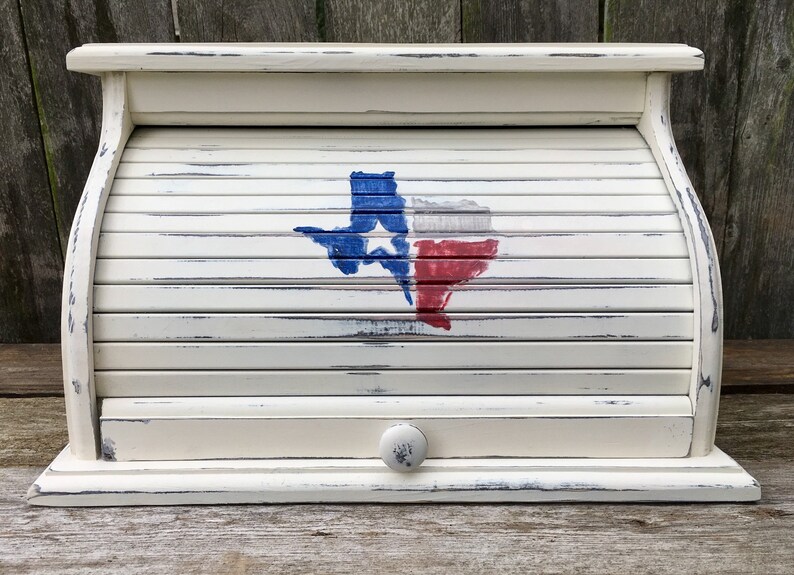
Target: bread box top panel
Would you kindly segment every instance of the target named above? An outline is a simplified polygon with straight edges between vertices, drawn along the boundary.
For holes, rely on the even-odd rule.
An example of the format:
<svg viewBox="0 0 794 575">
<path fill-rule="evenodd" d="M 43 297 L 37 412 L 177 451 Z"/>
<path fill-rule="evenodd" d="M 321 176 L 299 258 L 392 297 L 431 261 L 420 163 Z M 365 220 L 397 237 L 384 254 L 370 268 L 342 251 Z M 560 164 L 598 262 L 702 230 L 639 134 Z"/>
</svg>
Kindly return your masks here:
<svg viewBox="0 0 794 575">
<path fill-rule="evenodd" d="M 74 50 L 66 57 L 69 70 L 91 73 L 112 71 L 273 72 L 535 72 L 557 71 L 578 72 L 629 71 L 643 72 L 699 70 L 703 68 L 703 54 L 699 49 L 680 44 L 581 43 L 547 44 L 343 44 L 261 43 L 181 44 L 88 44 Z"/>
<path fill-rule="evenodd" d="M 593 44 L 569 45 L 384 45 L 219 44 L 201 45 L 147 44 L 106 45 L 87 45 L 71 52 L 66 60 L 70 69 L 94 73 L 124 73 L 130 118 L 135 125 L 343 126 L 474 125 L 636 125 L 645 107 L 646 79 L 648 72 L 701 69 L 703 55 L 696 49 L 680 45 L 647 45 Z"/>
</svg>

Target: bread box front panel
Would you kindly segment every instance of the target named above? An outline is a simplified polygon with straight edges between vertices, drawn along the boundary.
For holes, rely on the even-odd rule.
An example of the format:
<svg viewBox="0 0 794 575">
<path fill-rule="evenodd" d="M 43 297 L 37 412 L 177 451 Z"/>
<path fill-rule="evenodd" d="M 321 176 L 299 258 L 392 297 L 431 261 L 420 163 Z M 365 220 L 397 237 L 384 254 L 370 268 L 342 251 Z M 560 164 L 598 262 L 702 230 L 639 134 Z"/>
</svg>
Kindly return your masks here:
<svg viewBox="0 0 794 575">
<path fill-rule="evenodd" d="M 106 183 L 95 191 L 94 216 L 78 213 L 72 244 L 84 242 L 90 261 L 70 276 L 64 297 L 86 290 L 67 307 L 65 363 L 72 391 L 70 425 L 74 455 L 63 453 L 46 474 L 50 487 L 33 494 L 33 502 L 129 503 L 400 500 L 499 500 L 694 500 L 753 499 L 758 485 L 713 445 L 720 328 L 706 322 L 718 316 L 719 277 L 693 194 L 681 194 L 686 175 L 666 155 L 666 85 L 658 54 L 669 54 L 668 68 L 691 65 L 680 48 L 616 57 L 612 70 L 566 47 L 557 69 L 534 47 L 525 47 L 523 68 L 505 59 L 483 63 L 433 54 L 415 69 L 392 62 L 404 56 L 395 47 L 376 57 L 362 48 L 356 73 L 342 54 L 312 54 L 302 65 L 261 47 L 241 63 L 265 57 L 272 69 L 259 73 L 212 58 L 217 71 L 197 62 L 195 54 L 152 53 L 138 61 L 119 46 L 119 71 L 105 75 L 106 113 L 121 127 L 99 151 L 95 167 Z M 85 345 L 74 345 L 74 318 L 85 312 Z M 95 223 L 85 241 L 79 236 L 84 217 Z M 496 58 L 501 49 L 480 48 L 484 58 Z M 88 494 L 62 484 L 68 475 Z M 110 475 L 118 486 L 96 488 Z"/>
</svg>

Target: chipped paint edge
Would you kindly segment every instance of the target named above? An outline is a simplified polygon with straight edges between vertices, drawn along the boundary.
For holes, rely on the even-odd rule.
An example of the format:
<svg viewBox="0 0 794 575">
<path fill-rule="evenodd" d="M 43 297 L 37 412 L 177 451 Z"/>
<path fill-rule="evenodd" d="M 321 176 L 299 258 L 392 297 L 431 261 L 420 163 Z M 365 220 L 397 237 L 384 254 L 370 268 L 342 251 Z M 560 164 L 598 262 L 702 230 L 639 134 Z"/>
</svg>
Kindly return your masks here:
<svg viewBox="0 0 794 575">
<path fill-rule="evenodd" d="M 681 218 L 690 253 L 695 300 L 694 311 L 695 324 L 692 376 L 689 394 L 693 404 L 695 419 L 690 456 L 700 456 L 708 454 L 714 445 L 721 382 L 723 325 L 722 318 L 722 293 L 719 266 L 714 241 L 702 207 L 694 191 L 676 147 L 672 132 L 670 117 L 670 73 L 657 73 L 648 75 L 646 94 L 646 108 L 637 128 L 648 143 L 659 165 L 665 182 Z"/>
<path fill-rule="evenodd" d="M 682 44 L 636 44 L 614 43 L 566 44 L 374 44 L 300 43 L 106 44 L 85 44 L 67 54 L 67 69 L 94 74 L 109 71 L 279 71 L 428 72 L 571 71 L 591 72 L 614 71 L 677 71 L 700 70 L 704 66 L 703 53 L 698 49 Z"/>
<path fill-rule="evenodd" d="M 391 472 L 380 460 L 199 461 L 183 462 L 177 461 L 143 462 L 139 464 L 77 460 L 67 447 L 32 485 L 27 495 L 29 504 L 47 506 L 93 506 L 272 503 L 434 502 L 438 503 L 461 502 L 748 502 L 760 500 L 761 494 L 759 484 L 735 462 L 718 449 L 705 456 L 695 458 L 608 460 L 603 459 L 569 460 L 562 464 L 554 460 L 429 460 L 416 472 L 409 474 Z"/>
<path fill-rule="evenodd" d="M 63 374 L 68 428 L 71 449 L 76 458 L 95 459 L 99 456 L 98 418 L 95 393 L 93 359 L 93 280 L 100 225 L 111 184 L 119 162 L 122 150 L 133 128 L 127 104 L 126 78 L 124 73 L 110 72 L 102 74 L 103 116 L 99 145 L 72 225 L 66 257 L 62 301 L 62 321 L 61 330 Z"/>
</svg>

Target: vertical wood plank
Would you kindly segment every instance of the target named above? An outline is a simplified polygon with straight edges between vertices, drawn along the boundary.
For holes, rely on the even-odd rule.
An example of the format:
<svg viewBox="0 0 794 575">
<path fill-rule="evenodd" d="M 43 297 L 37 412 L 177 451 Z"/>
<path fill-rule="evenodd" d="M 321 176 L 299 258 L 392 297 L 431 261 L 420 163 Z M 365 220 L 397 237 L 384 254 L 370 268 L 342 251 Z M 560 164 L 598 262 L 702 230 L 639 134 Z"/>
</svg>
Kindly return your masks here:
<svg viewBox="0 0 794 575">
<path fill-rule="evenodd" d="M 599 19 L 598 0 L 560 0 L 553 2 L 541 0 L 462 0 L 462 29 L 464 42 L 594 42 L 598 41 Z"/>
<path fill-rule="evenodd" d="M 679 0 L 667 2 L 607 0 L 605 20 L 605 40 L 633 42 L 670 41 L 685 42 L 703 49 L 707 64 L 703 74 L 682 74 L 673 76 L 672 123 L 680 153 L 710 221 L 722 264 L 727 338 L 794 338 L 794 307 L 785 303 L 794 300 L 794 275 L 791 270 L 794 259 L 794 203 L 791 192 L 794 181 L 794 142 L 790 137 L 794 130 L 794 77 L 793 54 L 794 6 L 787 0 L 759 3 L 725 0 L 686 2 Z"/>
<path fill-rule="evenodd" d="M 40 103 L 40 117 L 61 244 L 65 249 L 73 217 L 96 150 L 101 116 L 101 98 L 98 78 L 66 71 L 65 57 L 68 50 L 88 42 L 170 42 L 174 40 L 174 27 L 170 0 L 150 0 L 144 3 L 133 0 L 26 0 L 20 3 L 29 53 L 33 81 Z"/>
<path fill-rule="evenodd" d="M 706 212 L 719 250 L 723 240 L 729 190 L 729 168 L 731 163 L 737 98 L 738 76 L 744 21 L 742 0 L 672 0 L 665 2 L 650 0 L 607 0 L 605 8 L 604 40 L 608 42 L 681 42 L 700 48 L 705 53 L 705 68 L 703 72 L 673 75 L 671 111 L 673 131 L 677 146 L 695 190 Z"/>
<path fill-rule="evenodd" d="M 404 0 L 399 2 L 391 0 L 325 0 L 325 40 L 335 42 L 408 43 L 412 42 L 445 43 L 461 42 L 460 15 L 460 4 L 458 0 Z"/>
<path fill-rule="evenodd" d="M 34 92 L 31 81 L 19 8 L 16 0 L 0 0 L 0 29 L 3 35 L 0 51 L 2 62 L 0 69 L 0 156 L 3 170 L 0 180 L 0 342 L 57 342 L 58 335 L 62 260 L 39 125 Z"/>
<path fill-rule="evenodd" d="M 312 42 L 318 40 L 317 21 L 315 11 L 316 0 L 178 0 L 177 7 L 178 19 L 180 26 L 180 40 L 184 42 Z"/>
<path fill-rule="evenodd" d="M 723 248 L 723 276 L 728 336 L 747 338 L 794 338 L 794 198 L 794 4 L 789 0 L 770 0 L 766 2 L 748 3 L 746 16 L 747 32 L 744 42 L 739 84 L 733 155 L 730 167 L 730 191 L 726 231 Z"/>
</svg>

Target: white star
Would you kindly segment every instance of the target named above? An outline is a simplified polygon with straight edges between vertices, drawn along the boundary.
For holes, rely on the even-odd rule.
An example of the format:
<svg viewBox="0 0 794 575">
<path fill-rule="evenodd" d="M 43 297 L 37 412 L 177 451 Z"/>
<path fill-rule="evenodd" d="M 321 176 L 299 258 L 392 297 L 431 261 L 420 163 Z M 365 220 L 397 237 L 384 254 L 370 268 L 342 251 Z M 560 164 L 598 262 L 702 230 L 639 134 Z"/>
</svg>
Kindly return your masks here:
<svg viewBox="0 0 794 575">
<path fill-rule="evenodd" d="M 391 242 L 391 241 L 395 234 L 385 229 L 379 220 L 378 220 L 374 229 L 366 233 L 360 234 L 363 237 L 367 239 L 366 253 L 370 254 L 380 246 L 388 255 L 397 255 Z"/>
</svg>

